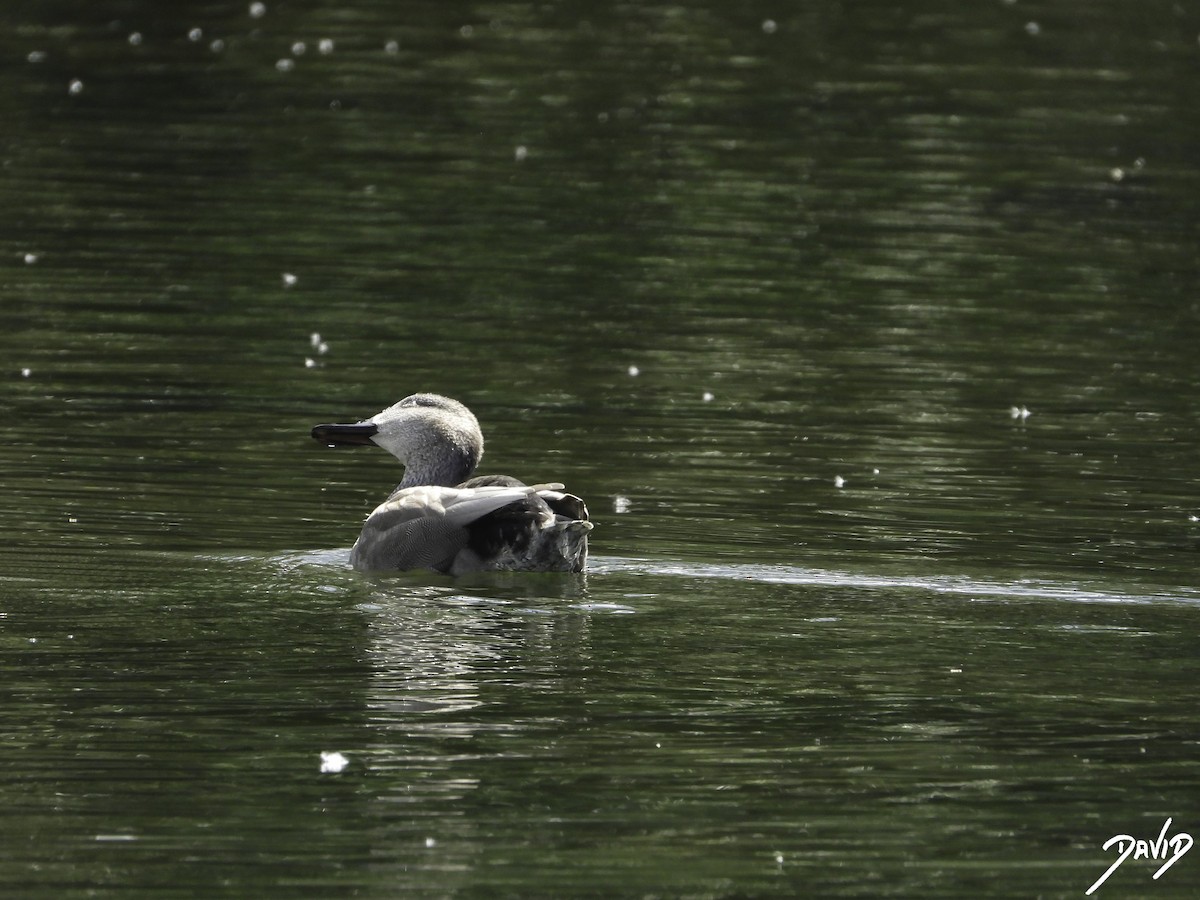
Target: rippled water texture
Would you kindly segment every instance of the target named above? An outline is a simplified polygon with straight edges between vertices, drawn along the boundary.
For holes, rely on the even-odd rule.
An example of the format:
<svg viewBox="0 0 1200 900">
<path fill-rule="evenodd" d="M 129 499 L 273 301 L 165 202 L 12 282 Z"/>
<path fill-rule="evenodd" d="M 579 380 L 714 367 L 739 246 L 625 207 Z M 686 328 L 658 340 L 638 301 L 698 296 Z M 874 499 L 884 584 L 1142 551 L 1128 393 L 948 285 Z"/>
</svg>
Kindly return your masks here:
<svg viewBox="0 0 1200 900">
<path fill-rule="evenodd" d="M 1200 515 L 1200 198 L 1195 107 L 1200 15 L 1183 5 L 1080 2 L 718 4 L 139 3 L 12 4 L 0 11 L 0 398 L 0 759 L 0 894 L 16 897 L 1082 896 L 1116 858 L 1110 836 L 1200 835 L 1197 713 Z M 364 577 L 346 563 L 362 518 L 401 475 L 382 450 L 329 451 L 307 437 L 313 423 L 361 418 L 418 389 L 459 397 L 479 415 L 488 443 L 482 471 L 563 483 L 587 499 L 597 526 L 586 576 Z M 1161 860 L 1129 858 L 1092 896 L 1192 897 L 1200 890 L 1200 856 L 1186 855 L 1154 881 Z"/>
</svg>

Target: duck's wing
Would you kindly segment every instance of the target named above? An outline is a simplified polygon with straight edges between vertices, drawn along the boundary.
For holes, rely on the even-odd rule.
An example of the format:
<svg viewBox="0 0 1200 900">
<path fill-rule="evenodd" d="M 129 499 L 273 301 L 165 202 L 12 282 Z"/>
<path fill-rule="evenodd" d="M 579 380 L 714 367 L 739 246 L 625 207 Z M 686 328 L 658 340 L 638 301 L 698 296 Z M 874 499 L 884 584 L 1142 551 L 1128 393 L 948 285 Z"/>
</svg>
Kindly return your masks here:
<svg viewBox="0 0 1200 900">
<path fill-rule="evenodd" d="M 505 475 L 492 475 L 474 476 L 458 485 L 458 487 L 463 488 L 472 488 L 488 486 L 521 487 L 526 487 L 525 483 L 514 477 Z"/>
<path fill-rule="evenodd" d="M 583 500 L 573 495 L 564 493 L 562 483 L 530 485 L 525 496 L 474 521 L 467 527 L 468 541 L 453 561 L 450 571 L 455 574 L 486 570 L 511 570 L 581 572 L 586 567 L 587 535 L 592 529 Z"/>
<path fill-rule="evenodd" d="M 587 522 L 590 518 L 587 508 L 583 500 L 576 495 L 565 492 L 563 483 L 551 483 L 535 486 L 534 489 L 542 499 L 556 515 L 570 521 Z"/>
<path fill-rule="evenodd" d="M 474 488 L 422 486 L 398 491 L 370 514 L 352 551 L 351 562 L 356 568 L 368 570 L 403 570 L 425 568 L 448 572 L 453 566 L 455 558 L 469 543 L 471 523 L 529 496 L 534 489 L 526 487 L 487 486 Z"/>
</svg>

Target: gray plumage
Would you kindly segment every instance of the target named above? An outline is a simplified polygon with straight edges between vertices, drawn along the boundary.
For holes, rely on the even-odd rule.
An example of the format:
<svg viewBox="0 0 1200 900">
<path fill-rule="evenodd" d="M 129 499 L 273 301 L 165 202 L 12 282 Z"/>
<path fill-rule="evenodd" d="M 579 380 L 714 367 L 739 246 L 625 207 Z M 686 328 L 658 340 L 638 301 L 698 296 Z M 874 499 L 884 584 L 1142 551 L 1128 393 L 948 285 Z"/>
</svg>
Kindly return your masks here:
<svg viewBox="0 0 1200 900">
<path fill-rule="evenodd" d="M 553 571 L 582 572 L 586 565 L 588 532 L 592 529 L 585 503 L 556 483 L 528 486 L 508 475 L 468 478 L 483 455 L 483 437 L 476 418 L 462 403 L 436 394 L 414 394 L 363 422 L 315 426 L 312 437 L 333 447 L 374 443 L 394 454 L 405 466 L 404 477 L 393 493 L 369 515 L 350 555 L 353 566 L 366 570 L 428 569 L 455 575 L 488 570 Z"/>
</svg>

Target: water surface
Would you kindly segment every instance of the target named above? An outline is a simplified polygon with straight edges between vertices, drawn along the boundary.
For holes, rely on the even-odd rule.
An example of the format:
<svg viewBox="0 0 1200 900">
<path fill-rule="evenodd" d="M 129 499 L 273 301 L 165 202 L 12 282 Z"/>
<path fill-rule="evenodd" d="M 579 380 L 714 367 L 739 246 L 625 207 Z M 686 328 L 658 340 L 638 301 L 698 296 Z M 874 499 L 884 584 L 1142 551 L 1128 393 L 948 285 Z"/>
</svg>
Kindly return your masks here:
<svg viewBox="0 0 1200 900">
<path fill-rule="evenodd" d="M 763 6 L 395 3 L 187 4 L 162 10 L 116 1 L 0 11 L 6 133 L 0 143 L 0 371 L 2 485 L 0 631 L 0 886 L 17 897 L 131 896 L 1080 896 L 1112 861 L 1108 837 L 1199 830 L 1196 714 L 1200 285 L 1193 89 L 1200 20 L 1181 7 L 814 3 L 797 12 Z M 474 408 L 489 440 L 483 470 L 564 483 L 587 499 L 597 524 L 587 576 L 363 577 L 345 563 L 362 517 L 401 475 L 384 452 L 329 452 L 307 438 L 313 423 L 364 417 L 416 390 L 444 391 Z M 1098 894 L 1193 896 L 1200 870 L 1190 854 L 1155 881 L 1148 860 L 1127 861 Z M 322 751 L 349 759 L 342 772 L 321 772 Z"/>
</svg>

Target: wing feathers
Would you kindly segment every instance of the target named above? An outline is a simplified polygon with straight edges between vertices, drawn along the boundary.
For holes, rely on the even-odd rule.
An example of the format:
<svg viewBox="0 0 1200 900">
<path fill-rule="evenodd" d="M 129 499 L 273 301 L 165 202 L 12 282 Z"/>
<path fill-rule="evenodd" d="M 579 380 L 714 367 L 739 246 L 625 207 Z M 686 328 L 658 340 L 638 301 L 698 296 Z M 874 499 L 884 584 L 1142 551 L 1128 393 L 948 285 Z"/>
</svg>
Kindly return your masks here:
<svg viewBox="0 0 1200 900">
<path fill-rule="evenodd" d="M 472 571 L 482 568 L 535 568 L 572 571 L 581 571 L 586 557 L 586 533 L 592 529 L 583 502 L 573 495 L 563 493 L 563 484 L 553 483 L 525 486 L 518 482 L 465 487 L 421 486 L 399 490 L 369 515 L 350 558 L 357 568 L 370 570 L 430 568 L 442 572 Z M 576 535 L 560 546 L 559 539 L 543 540 L 565 532 Z M 511 506 L 519 513 L 499 513 L 500 519 L 483 518 Z M 485 530 L 495 548 L 476 533 Z M 495 479 L 510 482 L 516 479 Z"/>
</svg>

